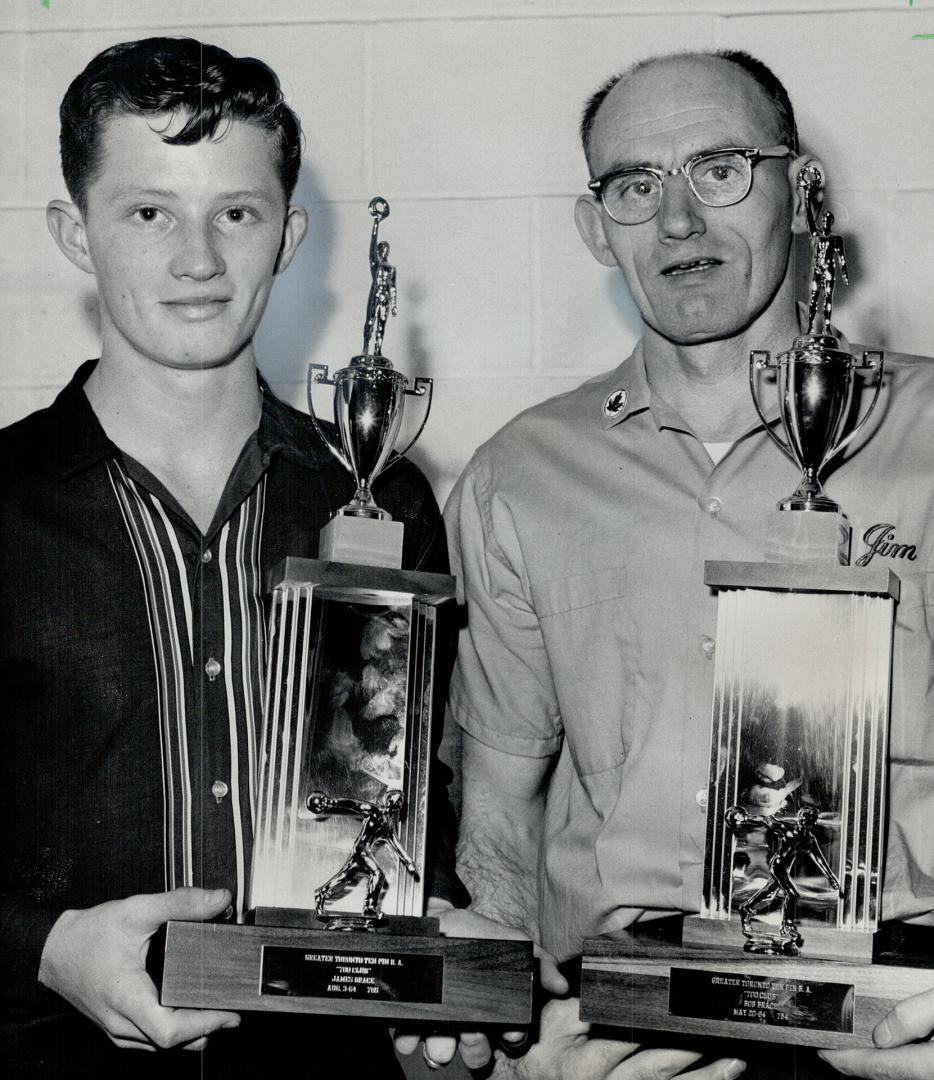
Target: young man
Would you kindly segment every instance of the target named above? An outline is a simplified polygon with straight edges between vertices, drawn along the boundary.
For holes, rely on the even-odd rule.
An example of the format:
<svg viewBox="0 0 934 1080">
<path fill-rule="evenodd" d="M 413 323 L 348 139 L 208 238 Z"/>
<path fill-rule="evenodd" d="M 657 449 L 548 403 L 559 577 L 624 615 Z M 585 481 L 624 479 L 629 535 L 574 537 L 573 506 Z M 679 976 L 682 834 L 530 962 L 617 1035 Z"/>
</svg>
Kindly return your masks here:
<svg viewBox="0 0 934 1080">
<path fill-rule="evenodd" d="M 464 731 L 464 777 L 459 868 L 479 911 L 532 932 L 560 961 L 580 952 L 583 939 L 659 915 L 696 910 L 701 892 L 716 600 L 704 584 L 705 559 L 761 559 L 765 515 L 797 480 L 796 471 L 772 445 L 749 400 L 749 350 L 783 351 L 800 332 L 793 289 L 792 238 L 807 228 L 797 173 L 812 157 L 799 157 L 791 104 L 772 72 L 745 54 L 656 58 L 625 73 L 595 94 L 584 115 L 583 140 L 596 190 L 577 201 L 576 222 L 589 251 L 605 266 L 620 268 L 643 320 L 642 341 L 618 368 L 521 415 L 478 451 L 452 494 L 447 515 L 455 572 L 463 583 L 470 623 L 461 640 L 451 695 L 452 714 Z M 889 354 L 878 416 L 831 472 L 826 488 L 843 506 L 853 527 L 854 562 L 868 551 L 882 521 L 910 554 L 892 565 L 903 583 L 894 650 L 889 827 L 884 899 L 885 918 L 932 920 L 934 869 L 928 823 L 934 815 L 934 736 L 924 719 L 934 708 L 934 629 L 928 614 L 934 555 L 934 365 L 928 359 Z M 697 1054 L 587 1039 L 573 1001 L 546 1009 L 540 1042 L 517 1067 L 522 1077 L 671 1076 L 693 1067 Z M 934 991 L 903 1003 L 876 1034 L 879 1050 L 826 1054 L 826 1061 L 858 1075 L 932 1076 L 934 1045 L 899 1045 L 929 1036 L 934 1025 Z M 741 179 L 728 199 L 702 199 L 704 167 L 726 147 L 736 151 L 717 175 Z M 793 1059 L 768 1051 L 779 1076 L 830 1067 L 803 1053 Z M 737 1076 L 743 1061 L 726 1059 L 691 1070 L 696 1080 Z"/>
<path fill-rule="evenodd" d="M 97 280 L 101 317 L 101 359 L 83 364 L 54 404 L 0 433 L 4 465 L 0 517 L 0 672 L 3 681 L 2 764 L 3 895 L 0 901 L 4 1060 L 19 1075 L 259 1075 L 261 1071 L 332 1072 L 337 1062 L 358 1076 L 392 1076 L 397 1070 L 384 1027 L 365 1040 L 344 1021 L 273 1017 L 243 1019 L 228 1012 L 162 1008 L 146 968 L 149 939 L 168 918 L 241 918 L 247 893 L 263 679 L 265 574 L 285 555 L 315 556 L 320 529 L 355 488 L 303 416 L 277 400 L 258 377 L 252 341 L 276 276 L 286 270 L 306 232 L 306 211 L 290 203 L 300 166 L 300 128 L 268 66 L 189 39 L 151 39 L 114 46 L 96 57 L 71 85 L 62 103 L 61 159 L 71 202 L 55 200 L 48 208 L 49 229 L 66 257 Z M 427 483 L 412 465 L 401 462 L 381 484 L 380 503 L 405 524 L 405 566 L 446 570 L 443 529 Z M 436 849 L 429 893 L 456 900 L 457 881 Z M 442 845 L 452 833 L 444 795 L 431 818 Z M 204 1054 L 165 1053 L 178 1046 Z"/>
</svg>

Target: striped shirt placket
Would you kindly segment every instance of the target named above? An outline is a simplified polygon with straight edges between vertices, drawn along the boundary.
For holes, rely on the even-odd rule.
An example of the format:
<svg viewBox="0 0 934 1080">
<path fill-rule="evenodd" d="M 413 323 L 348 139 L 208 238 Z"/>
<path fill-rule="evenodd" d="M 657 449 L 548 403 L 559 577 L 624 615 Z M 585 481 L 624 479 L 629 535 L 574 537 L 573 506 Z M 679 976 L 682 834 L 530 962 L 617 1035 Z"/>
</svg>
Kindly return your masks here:
<svg viewBox="0 0 934 1080">
<path fill-rule="evenodd" d="M 195 878 L 194 818 L 188 708 L 193 701 L 191 680 L 201 676 L 193 671 L 196 655 L 192 598 L 180 532 L 158 497 L 135 482 L 118 461 L 107 462 L 111 483 L 139 565 L 152 639 L 159 714 L 164 800 L 165 874 L 166 888 L 202 883 Z M 241 915 L 247 890 L 255 797 L 256 746 L 259 708 L 264 690 L 265 639 L 261 595 L 261 549 L 266 480 L 264 476 L 221 530 L 217 543 L 217 565 L 221 590 L 221 619 L 213 621 L 223 638 L 212 646 L 222 654 L 226 719 L 229 795 L 224 809 L 230 813 L 235 852 L 235 901 L 237 916 Z"/>
</svg>

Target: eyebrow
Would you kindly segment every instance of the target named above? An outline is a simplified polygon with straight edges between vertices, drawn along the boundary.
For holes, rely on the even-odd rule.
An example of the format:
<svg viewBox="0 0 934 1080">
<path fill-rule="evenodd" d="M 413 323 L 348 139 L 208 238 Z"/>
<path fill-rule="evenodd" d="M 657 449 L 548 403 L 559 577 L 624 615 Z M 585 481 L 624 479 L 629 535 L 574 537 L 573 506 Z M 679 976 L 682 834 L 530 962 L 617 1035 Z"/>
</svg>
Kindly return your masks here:
<svg viewBox="0 0 934 1080">
<path fill-rule="evenodd" d="M 647 160 L 636 161 L 621 159 L 605 171 L 603 175 L 636 169 L 662 168 L 655 163 Z M 700 154 L 713 153 L 735 147 L 747 145 L 741 140 L 735 140 L 723 139 L 713 146 L 703 148 L 688 154 L 683 160 L 688 160 Z"/>
<path fill-rule="evenodd" d="M 168 201 L 178 201 L 179 193 L 174 191 L 155 188 L 148 188 L 142 189 L 130 186 L 117 189 L 113 194 L 113 199 L 145 199 L 150 198 Z M 245 189 L 241 190 L 221 193 L 212 200 L 218 202 L 259 201 L 270 204 L 274 201 L 269 195 L 260 190 Z"/>
</svg>

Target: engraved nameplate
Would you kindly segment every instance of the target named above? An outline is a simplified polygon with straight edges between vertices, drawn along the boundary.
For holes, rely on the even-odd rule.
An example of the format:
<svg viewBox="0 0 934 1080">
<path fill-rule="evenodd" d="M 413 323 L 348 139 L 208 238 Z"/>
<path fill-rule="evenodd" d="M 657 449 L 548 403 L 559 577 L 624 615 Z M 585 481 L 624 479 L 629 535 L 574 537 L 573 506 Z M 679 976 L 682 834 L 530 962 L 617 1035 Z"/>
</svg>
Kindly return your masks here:
<svg viewBox="0 0 934 1080">
<path fill-rule="evenodd" d="M 443 956 L 437 954 L 419 955 L 389 952 L 374 954 L 361 950 L 318 950 L 296 947 L 266 945 L 262 951 L 261 994 L 313 998 L 381 1000 L 427 1003 L 442 1003 Z"/>
<path fill-rule="evenodd" d="M 669 987 L 669 1015 L 695 1018 L 849 1033 L 853 1033 L 854 987 L 848 984 L 818 981 L 810 978 L 771 977 L 731 972 L 719 972 L 701 969 L 672 968 Z"/>
</svg>

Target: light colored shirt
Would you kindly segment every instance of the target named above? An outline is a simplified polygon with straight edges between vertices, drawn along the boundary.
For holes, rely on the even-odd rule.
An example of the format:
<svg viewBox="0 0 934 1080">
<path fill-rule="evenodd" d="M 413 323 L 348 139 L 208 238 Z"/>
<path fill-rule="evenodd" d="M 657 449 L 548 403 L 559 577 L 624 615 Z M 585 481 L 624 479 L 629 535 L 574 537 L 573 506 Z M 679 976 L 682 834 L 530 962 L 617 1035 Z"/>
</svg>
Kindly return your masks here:
<svg viewBox="0 0 934 1080">
<path fill-rule="evenodd" d="M 557 757 L 547 794 L 540 865 L 540 925 L 543 945 L 561 958 L 579 952 L 583 938 L 623 927 L 643 916 L 698 910 L 701 888 L 717 598 L 704 584 L 704 560 L 761 560 L 766 516 L 798 483 L 799 471 L 771 442 L 758 423 L 715 464 L 676 412 L 650 393 L 640 346 L 620 367 L 521 414 L 478 450 L 452 493 L 446 512 L 454 571 L 462 584 L 468 612 L 451 691 L 451 713 L 464 730 L 488 746 L 520 757 Z M 934 910 L 934 540 L 934 361 L 890 353 L 879 403 L 867 427 L 824 474 L 825 491 L 840 503 L 852 526 L 851 562 L 889 566 L 901 580 L 893 659 L 889 816 L 883 918 L 923 917 Z"/>
</svg>

